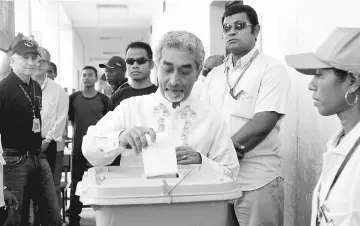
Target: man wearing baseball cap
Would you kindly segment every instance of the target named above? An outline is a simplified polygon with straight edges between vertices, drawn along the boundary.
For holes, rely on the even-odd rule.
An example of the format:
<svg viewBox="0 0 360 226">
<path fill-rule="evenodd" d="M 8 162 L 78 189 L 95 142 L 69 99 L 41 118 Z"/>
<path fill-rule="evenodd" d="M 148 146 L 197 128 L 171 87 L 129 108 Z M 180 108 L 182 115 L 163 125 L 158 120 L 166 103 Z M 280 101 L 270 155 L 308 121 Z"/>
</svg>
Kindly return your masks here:
<svg viewBox="0 0 360 226">
<path fill-rule="evenodd" d="M 112 94 L 113 94 L 118 90 L 124 87 L 125 87 L 129 86 L 127 77 L 126 79 L 125 77 L 126 69 L 126 63 L 124 59 L 118 56 L 113 56 L 107 63 L 103 64 L 99 64 L 100 69 L 101 68 L 105 68 L 106 77 L 107 81 L 112 87 Z"/>
<path fill-rule="evenodd" d="M 314 104 L 317 108 L 320 114 L 324 116 L 337 115 L 341 122 L 341 128 L 332 136 L 327 145 L 327 150 L 324 154 L 322 172 L 313 194 L 311 226 L 320 225 L 318 226 L 332 225 L 336 226 L 345 225 L 360 225 L 360 204 L 358 201 L 360 198 L 360 169 L 358 165 L 360 161 L 360 103 L 358 100 L 360 93 L 360 28 L 349 28 L 341 27 L 334 30 L 323 44 L 313 53 L 308 53 L 286 56 L 287 64 L 301 73 L 314 76 L 308 87 L 313 93 Z"/>
<path fill-rule="evenodd" d="M 56 197 L 54 184 L 49 166 L 47 161 L 43 156 L 40 149 L 42 144 L 41 125 L 42 91 L 40 85 L 30 77 L 35 73 L 38 62 L 39 51 L 33 41 L 21 40 L 13 47 L 10 59 L 12 69 L 7 77 L 0 81 L 0 127 L 1 141 L 3 149 L 3 157 L 6 163 L 4 166 L 4 186 L 15 195 L 19 203 L 18 208 L 10 210 L 8 221 L 8 225 L 24 225 L 28 223 L 29 213 L 29 198 L 32 197 L 39 205 L 39 210 L 42 225 L 61 225 L 60 210 L 57 202 L 51 202 L 51 197 Z"/>
</svg>

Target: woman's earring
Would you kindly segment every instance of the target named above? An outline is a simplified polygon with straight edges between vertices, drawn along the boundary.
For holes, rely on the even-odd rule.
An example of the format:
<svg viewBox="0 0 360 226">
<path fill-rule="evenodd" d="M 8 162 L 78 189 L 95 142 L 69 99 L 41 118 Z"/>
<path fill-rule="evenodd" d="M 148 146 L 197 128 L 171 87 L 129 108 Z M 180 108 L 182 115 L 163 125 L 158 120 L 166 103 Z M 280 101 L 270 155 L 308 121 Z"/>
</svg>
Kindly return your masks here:
<svg viewBox="0 0 360 226">
<path fill-rule="evenodd" d="M 358 100 L 358 96 L 355 92 L 355 100 L 352 102 L 351 103 L 348 99 L 349 92 L 346 92 L 345 96 L 345 100 L 348 105 L 352 106 L 356 104 Z"/>
</svg>

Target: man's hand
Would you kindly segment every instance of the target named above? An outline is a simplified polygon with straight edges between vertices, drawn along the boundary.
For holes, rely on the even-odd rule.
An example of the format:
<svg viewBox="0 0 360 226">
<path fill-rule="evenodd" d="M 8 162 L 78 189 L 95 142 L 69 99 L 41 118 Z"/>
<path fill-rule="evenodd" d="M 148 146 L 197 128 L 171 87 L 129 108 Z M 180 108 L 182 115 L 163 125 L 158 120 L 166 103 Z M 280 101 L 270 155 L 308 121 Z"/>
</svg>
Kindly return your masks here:
<svg viewBox="0 0 360 226">
<path fill-rule="evenodd" d="M 242 145 L 237 142 L 232 138 L 233 144 L 235 148 L 237 155 L 237 156 L 239 160 L 243 158 L 245 154 L 243 151 L 245 148 L 246 147 Z"/>
<path fill-rule="evenodd" d="M 138 155 L 143 150 L 141 149 L 148 147 L 148 143 L 146 138 L 145 135 L 148 134 L 150 135 L 152 141 L 155 142 L 156 140 L 156 135 L 155 131 L 151 128 L 147 127 L 134 127 L 134 128 L 127 130 L 123 131 L 119 136 L 119 143 L 121 147 L 127 148 L 129 145 Z"/>
<path fill-rule="evenodd" d="M 177 163 L 180 165 L 199 164 L 203 163 L 202 162 L 202 158 L 200 154 L 192 149 L 191 147 L 187 146 L 185 146 L 175 147 L 177 159 Z"/>
<path fill-rule="evenodd" d="M 222 64 L 225 58 L 224 55 L 212 55 L 214 56 L 209 56 L 204 63 L 204 65 L 206 68 L 213 69 L 213 68 L 218 66 Z"/>
<path fill-rule="evenodd" d="M 4 195 L 5 203 L 6 207 L 11 208 L 17 210 L 18 208 L 19 203 L 18 202 L 16 196 L 7 189 L 4 190 Z M 2 189 L 1 187 L 0 189 Z"/>
<path fill-rule="evenodd" d="M 41 148 L 41 152 L 44 153 L 45 153 L 45 152 L 47 149 L 49 145 L 49 143 L 48 141 L 47 143 L 45 138 L 42 142 Z"/>
<path fill-rule="evenodd" d="M 206 77 L 207 75 L 213 68 L 218 66 L 222 64 L 224 60 L 224 56 L 222 55 L 215 55 L 208 57 L 204 63 L 204 67 L 202 71 L 202 75 Z"/>
</svg>

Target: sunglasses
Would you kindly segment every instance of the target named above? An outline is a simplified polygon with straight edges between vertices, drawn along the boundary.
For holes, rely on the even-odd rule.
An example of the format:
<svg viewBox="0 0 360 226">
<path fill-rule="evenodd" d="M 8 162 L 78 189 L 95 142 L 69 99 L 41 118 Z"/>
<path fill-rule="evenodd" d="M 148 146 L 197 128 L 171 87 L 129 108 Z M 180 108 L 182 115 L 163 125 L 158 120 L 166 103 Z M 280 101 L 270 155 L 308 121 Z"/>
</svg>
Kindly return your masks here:
<svg viewBox="0 0 360 226">
<path fill-rule="evenodd" d="M 224 33 L 226 33 L 230 32 L 233 27 L 235 31 L 239 31 L 244 29 L 248 26 L 252 26 L 252 24 L 250 24 L 244 21 L 236 21 L 235 23 L 231 24 L 225 23 L 222 25 L 222 29 Z"/>
<path fill-rule="evenodd" d="M 126 61 L 127 64 L 132 65 L 136 62 L 139 66 L 140 65 L 147 63 L 148 61 L 152 61 L 151 60 L 144 57 L 140 57 L 135 59 L 133 58 L 127 58 Z"/>
</svg>

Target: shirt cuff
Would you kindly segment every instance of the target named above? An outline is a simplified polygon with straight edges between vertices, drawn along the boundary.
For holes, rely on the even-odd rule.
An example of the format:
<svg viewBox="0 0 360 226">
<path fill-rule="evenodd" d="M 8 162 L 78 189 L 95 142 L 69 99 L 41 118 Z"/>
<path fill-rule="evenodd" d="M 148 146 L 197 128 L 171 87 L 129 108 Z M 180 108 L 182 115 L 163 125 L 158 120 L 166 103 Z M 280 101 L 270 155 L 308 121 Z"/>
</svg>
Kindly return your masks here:
<svg viewBox="0 0 360 226">
<path fill-rule="evenodd" d="M 201 164 L 204 165 L 213 165 L 211 164 L 215 163 L 206 156 L 199 152 L 198 153 L 200 154 L 201 158 Z"/>
</svg>

